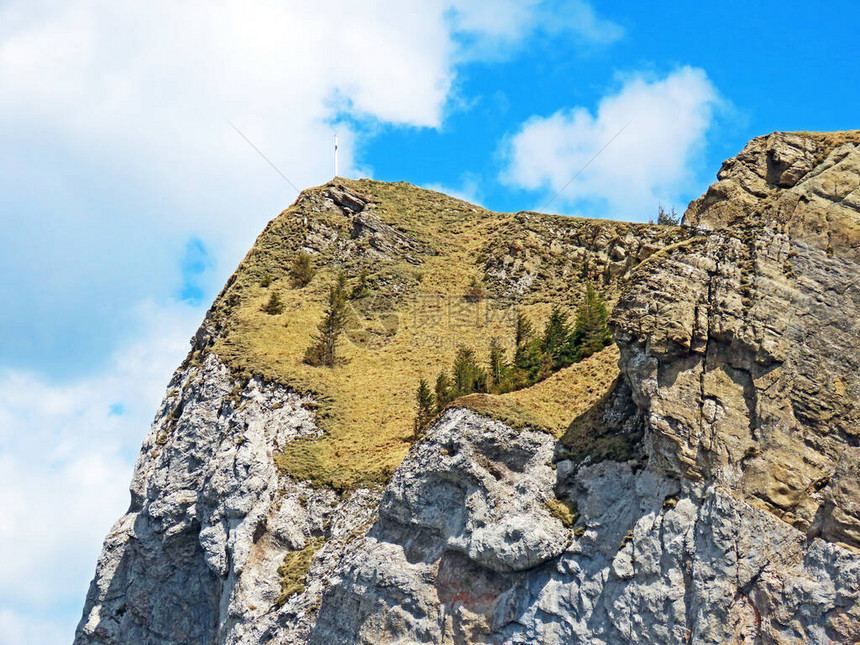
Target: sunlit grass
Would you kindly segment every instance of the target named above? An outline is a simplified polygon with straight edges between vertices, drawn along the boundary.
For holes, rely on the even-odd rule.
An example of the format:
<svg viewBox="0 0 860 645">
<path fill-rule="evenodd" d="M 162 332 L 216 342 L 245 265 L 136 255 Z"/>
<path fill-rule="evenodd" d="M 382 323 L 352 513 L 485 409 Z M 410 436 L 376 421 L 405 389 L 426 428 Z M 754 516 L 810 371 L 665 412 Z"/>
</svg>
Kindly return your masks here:
<svg viewBox="0 0 860 645">
<path fill-rule="evenodd" d="M 568 261 L 558 240 L 564 231 L 576 231 L 586 225 L 618 235 L 642 225 L 607 222 L 597 224 L 571 218 L 530 214 L 527 225 L 540 228 L 540 235 L 525 230 L 515 214 L 493 213 L 454 198 L 405 184 L 344 180 L 343 185 L 373 201 L 373 212 L 424 247 L 417 263 L 381 256 L 351 239 L 352 220 L 337 209 L 306 197 L 270 223 L 217 300 L 211 316 L 222 328 L 213 349 L 231 367 L 247 375 L 255 374 L 313 396 L 321 404 L 316 414 L 324 435 L 319 440 L 292 442 L 277 459 L 283 470 L 300 479 L 344 489 L 361 483 L 384 481 L 403 459 L 412 441 L 416 388 L 421 377 L 432 383 L 441 369 L 449 369 L 460 344 L 474 348 L 480 361 L 486 361 L 490 339 L 496 336 L 512 356 L 515 311 L 525 311 L 540 330 L 553 302 L 574 309 L 584 291 L 583 270 L 557 267 Z M 617 350 L 611 348 L 530 388 L 500 396 L 467 397 L 462 403 L 514 424 L 541 427 L 559 437 L 578 411 L 591 404 L 617 375 Z M 339 363 L 333 367 L 312 367 L 302 360 L 322 317 L 328 289 L 339 271 L 348 276 L 350 289 L 364 272 L 375 287 L 368 297 L 351 301 L 351 322 L 339 346 Z M 514 253 L 507 243 L 520 245 L 535 264 L 535 281 L 523 297 L 509 294 L 472 302 L 462 297 L 474 281 L 488 281 L 484 271 L 486 257 Z M 308 285 L 298 289 L 290 278 L 290 266 L 311 235 L 326 242 L 312 252 L 317 271 Z M 284 308 L 277 316 L 262 311 L 275 292 Z"/>
<path fill-rule="evenodd" d="M 617 346 L 611 345 L 602 351 L 580 362 L 557 372 L 545 380 L 525 389 L 499 395 L 487 394 L 472 394 L 456 400 L 452 405 L 467 407 L 485 415 L 501 420 L 514 427 L 528 426 L 548 432 L 559 438 L 563 435 L 574 418 L 600 401 L 608 392 L 619 373 L 618 365 L 619 353 Z"/>
</svg>

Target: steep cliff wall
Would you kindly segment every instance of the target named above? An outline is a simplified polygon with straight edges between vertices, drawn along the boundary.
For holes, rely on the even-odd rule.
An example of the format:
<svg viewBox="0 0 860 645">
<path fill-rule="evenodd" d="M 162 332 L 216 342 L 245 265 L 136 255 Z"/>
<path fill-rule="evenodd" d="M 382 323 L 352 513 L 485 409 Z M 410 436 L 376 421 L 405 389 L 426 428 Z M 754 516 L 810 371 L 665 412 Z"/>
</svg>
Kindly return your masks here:
<svg viewBox="0 0 860 645">
<path fill-rule="evenodd" d="M 852 643 L 860 640 L 860 533 L 858 336 L 860 233 L 860 133 L 775 135 L 753 140 L 686 213 L 687 228 L 592 222 L 527 213 L 495 214 L 407 185 L 347 182 L 307 192 L 267 228 L 215 304 L 173 381 L 137 461 L 130 509 L 107 537 L 76 637 L 78 644 L 307 643 Z M 599 285 L 612 304 L 615 346 L 523 392 L 455 402 L 416 443 L 408 438 L 413 381 L 448 363 L 453 348 L 416 339 L 457 333 L 476 345 L 510 329 L 503 314 L 516 308 L 538 315 L 552 304 L 574 305 L 586 280 Z M 299 248 L 313 253 L 323 278 L 336 270 L 368 276 L 375 297 L 358 305 L 348 347 L 350 365 L 323 373 L 302 365 L 297 352 L 307 341 L 327 282 L 287 289 L 288 263 Z M 411 307 L 441 293 L 464 293 L 473 275 L 483 282 L 494 317 L 451 329 L 449 316 L 474 298 L 446 303 L 444 327 L 426 325 L 439 317 Z M 274 289 L 287 305 L 283 316 L 260 316 L 259 307 Z M 387 389 L 374 389 L 356 375 L 369 369 Z"/>
<path fill-rule="evenodd" d="M 622 367 L 652 428 L 653 454 L 662 467 L 694 480 L 715 481 L 808 534 L 855 547 L 860 546 L 860 492 L 857 466 L 860 455 L 860 197 L 860 147 L 845 134 L 827 136 L 778 133 L 752 141 L 736 159 L 725 163 L 718 182 L 687 211 L 688 222 L 711 232 L 651 258 L 630 276 L 630 283 L 615 312 L 616 337 L 622 350 Z"/>
</svg>

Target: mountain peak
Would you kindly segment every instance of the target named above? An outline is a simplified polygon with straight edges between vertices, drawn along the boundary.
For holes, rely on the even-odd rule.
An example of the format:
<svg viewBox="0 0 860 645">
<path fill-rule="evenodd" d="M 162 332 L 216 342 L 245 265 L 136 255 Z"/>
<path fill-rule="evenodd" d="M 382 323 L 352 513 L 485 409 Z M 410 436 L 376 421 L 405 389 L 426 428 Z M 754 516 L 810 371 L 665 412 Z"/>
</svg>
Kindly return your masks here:
<svg viewBox="0 0 860 645">
<path fill-rule="evenodd" d="M 439 371 L 450 366 L 459 347 L 472 347 L 483 362 L 494 337 L 512 357 L 516 313 L 523 313 L 540 327 L 554 304 L 573 312 L 582 300 L 587 283 L 596 284 L 611 303 L 617 296 L 619 281 L 624 274 L 655 251 L 688 236 L 686 229 L 529 213 L 496 213 L 446 195 L 404 183 L 341 179 L 303 192 L 293 205 L 270 222 L 213 305 L 191 355 L 199 361 L 205 351 L 213 351 L 237 373 L 251 375 L 320 397 L 326 435 L 321 441 L 297 445 L 283 453 L 280 463 L 298 476 L 347 488 L 363 481 L 384 481 L 409 450 L 413 428 L 414 390 L 421 378 L 433 383 Z M 306 365 L 302 359 L 323 314 L 330 285 L 342 274 L 351 293 L 361 285 L 362 293 L 347 302 L 347 322 L 341 349 L 342 362 L 331 370 Z M 291 276 L 292 261 L 300 254 L 307 254 L 316 271 L 309 283 L 297 289 Z M 283 314 L 271 315 L 262 310 L 274 293 L 283 304 Z M 572 398 L 546 393 L 559 406 L 572 409 L 578 406 Z M 555 420 L 559 415 L 543 406 L 544 417 Z M 605 367 L 614 379 L 617 369 L 611 361 Z M 562 434 L 566 423 L 546 429 Z"/>
<path fill-rule="evenodd" d="M 709 230 L 738 223 L 761 207 L 762 200 L 775 199 L 784 192 L 792 189 L 807 180 L 812 180 L 820 173 L 855 153 L 856 147 L 860 142 L 860 130 L 839 132 L 776 132 L 756 138 L 749 142 L 738 155 L 724 162 L 718 174 L 718 181 L 710 186 L 705 195 L 691 202 L 684 216 L 684 224 Z"/>
<path fill-rule="evenodd" d="M 687 209 L 684 227 L 569 218 L 530 212 L 497 213 L 410 184 L 340 179 L 302 193 L 294 204 L 269 223 L 214 303 L 170 385 L 136 463 L 130 508 L 106 538 L 75 645 L 142 643 L 157 645 L 293 643 L 297 644 L 651 642 L 853 642 L 860 638 L 860 442 L 860 294 L 856 282 L 860 265 L 860 143 L 855 133 L 776 133 L 755 139 L 722 167 L 716 183 Z"/>
</svg>

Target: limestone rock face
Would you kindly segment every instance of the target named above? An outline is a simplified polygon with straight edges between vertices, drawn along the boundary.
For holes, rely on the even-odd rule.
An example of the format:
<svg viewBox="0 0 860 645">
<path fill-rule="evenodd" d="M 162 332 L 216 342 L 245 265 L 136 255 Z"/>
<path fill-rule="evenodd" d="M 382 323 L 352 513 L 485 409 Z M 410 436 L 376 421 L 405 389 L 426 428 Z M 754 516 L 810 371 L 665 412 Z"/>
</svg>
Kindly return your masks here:
<svg viewBox="0 0 860 645">
<path fill-rule="evenodd" d="M 833 148 L 813 170 L 807 170 L 812 154 L 822 154 L 815 139 L 777 134 L 754 140 L 737 158 L 724 164 L 720 181 L 688 209 L 687 220 L 710 232 L 646 261 L 634 272 L 612 318 L 622 357 L 621 365 L 652 432 L 652 464 L 694 480 L 716 481 L 810 535 L 856 547 L 860 546 L 860 518 L 856 501 L 860 447 L 860 244 L 860 196 L 860 143 L 844 143 Z"/>
<path fill-rule="evenodd" d="M 411 457 L 399 470 L 383 497 L 379 512 L 388 528 L 402 527 L 423 534 L 438 535 L 442 544 L 493 571 L 505 572 L 529 569 L 557 556 L 564 548 L 571 532 L 548 509 L 547 502 L 554 499 L 555 474 L 550 468 L 554 443 L 543 433 L 530 431 L 514 431 L 501 423 L 489 427 L 486 420 L 465 410 L 456 410 L 439 423 L 431 441 L 422 443 Z"/>
<path fill-rule="evenodd" d="M 718 174 L 718 182 L 711 185 L 705 195 L 691 203 L 684 217 L 684 223 L 688 226 L 711 230 L 732 225 L 759 210 L 763 201 L 795 186 L 809 176 L 827 168 L 854 148 L 859 138 L 856 131 L 840 133 L 787 133 L 777 132 L 753 139 L 737 156 L 726 161 Z M 829 164 L 822 163 L 835 151 L 835 155 Z"/>
<path fill-rule="evenodd" d="M 543 461 L 555 442 L 548 434 L 516 431 L 466 410 L 450 410 L 408 457 L 384 493 L 376 524 L 341 560 L 327 589 L 308 642 L 318 645 L 333 643 L 538 643 L 550 645 L 581 642 L 607 644 L 769 642 L 847 643 L 860 636 L 860 555 L 817 538 L 810 543 L 802 533 L 764 511 L 744 503 L 715 485 L 699 486 L 626 463 L 607 462 L 578 466 L 561 461 L 553 471 Z M 574 526 L 566 527 L 548 512 L 543 500 L 552 500 L 557 493 L 579 508 Z"/>
<path fill-rule="evenodd" d="M 127 644 L 255 643 L 267 640 L 266 634 L 278 633 L 281 643 L 303 642 L 325 581 L 322 572 L 339 557 L 339 550 L 353 532 L 366 530 L 380 494 L 361 489 L 343 501 L 331 490 L 315 490 L 280 476 L 273 462 L 274 451 L 289 441 L 318 434 L 312 413 L 305 406 L 311 400 L 255 380 L 239 380 L 211 354 L 203 365 L 178 371 L 140 453 L 131 486 L 132 502 L 129 511 L 118 521 L 106 539 L 74 643 Z M 278 607 L 282 576 L 277 571 L 286 553 L 299 550 L 324 534 L 327 543 L 317 551 L 304 591 Z"/>
</svg>

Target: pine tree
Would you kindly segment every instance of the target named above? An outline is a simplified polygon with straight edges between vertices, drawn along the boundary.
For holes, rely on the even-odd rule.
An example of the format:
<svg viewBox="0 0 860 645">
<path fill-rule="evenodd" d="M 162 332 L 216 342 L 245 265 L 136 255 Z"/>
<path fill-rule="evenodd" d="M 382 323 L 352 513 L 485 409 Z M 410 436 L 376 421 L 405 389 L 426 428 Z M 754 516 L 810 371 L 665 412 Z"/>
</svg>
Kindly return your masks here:
<svg viewBox="0 0 860 645">
<path fill-rule="evenodd" d="M 658 204 L 658 211 L 657 224 L 662 225 L 679 226 L 681 218 L 677 215 L 674 205 L 670 211 L 665 210 L 662 204 Z"/>
<path fill-rule="evenodd" d="M 528 342 L 530 341 L 533 335 L 533 326 L 527 317 L 521 312 L 517 312 L 515 332 L 515 346 L 517 351 Z"/>
<path fill-rule="evenodd" d="M 577 361 L 586 358 L 612 343 L 612 337 L 607 325 L 607 313 L 605 303 L 601 295 L 594 289 L 592 285 L 588 284 L 586 290 L 585 298 L 578 311 L 574 330 L 571 339 L 571 345 L 576 351 Z"/>
<path fill-rule="evenodd" d="M 362 270 L 358 277 L 358 281 L 352 289 L 349 295 L 350 300 L 361 298 L 369 294 L 368 272 L 366 270 Z"/>
<path fill-rule="evenodd" d="M 416 414 L 414 434 L 416 438 L 421 434 L 433 418 L 435 401 L 433 392 L 432 392 L 426 379 L 420 378 L 416 394 L 417 413 Z"/>
<path fill-rule="evenodd" d="M 518 311 L 516 320 L 515 341 L 516 348 L 513 363 L 514 367 L 511 380 L 516 388 L 527 387 L 535 382 L 540 364 L 541 340 L 534 337 L 534 329 L 530 320 L 522 313 Z"/>
<path fill-rule="evenodd" d="M 461 396 L 476 392 L 486 392 L 487 388 L 487 376 L 483 369 L 479 366 L 476 360 L 474 350 L 470 348 L 461 346 L 458 350 L 454 363 L 453 369 L 454 379 L 454 387 L 457 396 Z"/>
<path fill-rule="evenodd" d="M 278 315 L 283 313 L 284 307 L 283 303 L 280 298 L 276 293 L 272 292 L 266 305 L 261 308 L 262 311 L 270 315 Z"/>
<path fill-rule="evenodd" d="M 448 403 L 452 401 L 454 397 L 451 379 L 445 371 L 440 371 L 435 384 L 435 395 L 436 409 L 437 413 L 442 411 Z"/>
<path fill-rule="evenodd" d="M 301 252 L 294 257 L 290 269 L 291 279 L 293 287 L 303 287 L 310 283 L 316 272 L 310 255 L 304 252 Z"/>
<path fill-rule="evenodd" d="M 327 308 L 323 319 L 318 328 L 318 334 L 314 337 L 315 343 L 306 350 L 304 361 L 309 364 L 316 366 L 334 366 L 336 359 L 337 342 L 346 322 L 346 306 L 347 298 L 345 286 L 346 280 L 344 275 L 340 275 L 330 288 Z"/>
<path fill-rule="evenodd" d="M 555 371 L 573 363 L 574 359 L 569 350 L 569 342 L 572 331 L 568 319 L 568 314 L 557 305 L 552 308 L 543 336 L 542 351 L 545 356 L 544 365 L 549 367 L 550 371 Z"/>
<path fill-rule="evenodd" d="M 493 391 L 497 393 L 501 391 L 503 382 L 507 374 L 508 368 L 505 356 L 505 351 L 496 337 L 491 339 L 489 349 L 489 380 Z"/>
</svg>

